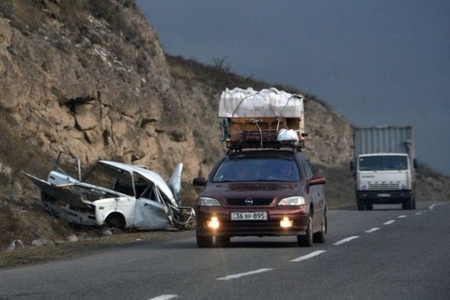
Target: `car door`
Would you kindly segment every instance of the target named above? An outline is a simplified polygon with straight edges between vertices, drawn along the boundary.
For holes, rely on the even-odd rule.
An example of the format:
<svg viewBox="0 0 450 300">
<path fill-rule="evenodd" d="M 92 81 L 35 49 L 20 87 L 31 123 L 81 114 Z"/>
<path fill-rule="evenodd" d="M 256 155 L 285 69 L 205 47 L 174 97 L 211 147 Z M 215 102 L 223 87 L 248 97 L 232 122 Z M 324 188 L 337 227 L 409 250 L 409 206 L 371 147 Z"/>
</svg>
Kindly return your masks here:
<svg viewBox="0 0 450 300">
<path fill-rule="evenodd" d="M 319 184 L 320 185 L 315 185 L 309 186 L 308 191 L 313 203 L 314 212 L 315 216 L 321 216 L 325 208 L 325 198 L 323 185 Z M 302 156 L 301 159 L 303 166 L 305 170 L 306 177 L 308 183 L 315 175 L 316 177 L 316 172 L 313 166 L 307 158 Z M 314 223 L 320 222 L 322 218 L 314 218 Z"/>
</svg>

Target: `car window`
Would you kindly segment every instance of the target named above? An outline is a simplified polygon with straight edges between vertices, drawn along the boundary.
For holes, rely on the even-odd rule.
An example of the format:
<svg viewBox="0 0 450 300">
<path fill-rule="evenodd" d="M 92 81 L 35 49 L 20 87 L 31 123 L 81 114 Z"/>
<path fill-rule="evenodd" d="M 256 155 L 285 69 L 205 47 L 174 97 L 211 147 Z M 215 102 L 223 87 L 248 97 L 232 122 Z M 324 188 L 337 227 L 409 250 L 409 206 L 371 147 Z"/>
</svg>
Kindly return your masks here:
<svg viewBox="0 0 450 300">
<path fill-rule="evenodd" d="M 302 162 L 303 162 L 305 168 L 306 176 L 307 180 L 309 180 L 314 176 L 315 172 L 313 167 L 307 159 L 302 158 Z"/>
<path fill-rule="evenodd" d="M 299 181 L 300 179 L 298 168 L 294 160 L 279 158 L 240 158 L 238 159 L 234 159 L 224 160 L 217 170 L 213 177 L 213 182 L 225 182 L 260 181 Z"/>
</svg>

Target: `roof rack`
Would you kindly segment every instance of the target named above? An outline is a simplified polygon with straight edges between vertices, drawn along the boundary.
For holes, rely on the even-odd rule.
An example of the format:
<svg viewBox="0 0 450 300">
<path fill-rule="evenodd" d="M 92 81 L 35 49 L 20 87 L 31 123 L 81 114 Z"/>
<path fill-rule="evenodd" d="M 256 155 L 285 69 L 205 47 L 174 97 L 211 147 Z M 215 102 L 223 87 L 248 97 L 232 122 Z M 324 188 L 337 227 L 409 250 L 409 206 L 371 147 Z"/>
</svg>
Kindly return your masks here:
<svg viewBox="0 0 450 300">
<path fill-rule="evenodd" d="M 239 142 L 228 140 L 226 144 L 228 151 L 240 151 L 244 149 L 275 149 L 277 150 L 283 148 L 290 148 L 294 150 L 300 151 L 304 146 L 302 141 L 275 141 L 253 142 Z"/>
<path fill-rule="evenodd" d="M 220 138 L 221 142 L 226 142 L 226 146 L 229 150 L 256 149 L 277 149 L 284 148 L 299 149 L 304 148 L 307 134 L 304 131 L 304 96 L 299 94 L 292 94 L 272 88 L 259 91 L 255 91 L 251 88 L 245 89 L 237 88 L 230 90 L 228 88 L 221 94 L 219 109 L 219 116 L 222 120 L 222 134 Z"/>
</svg>

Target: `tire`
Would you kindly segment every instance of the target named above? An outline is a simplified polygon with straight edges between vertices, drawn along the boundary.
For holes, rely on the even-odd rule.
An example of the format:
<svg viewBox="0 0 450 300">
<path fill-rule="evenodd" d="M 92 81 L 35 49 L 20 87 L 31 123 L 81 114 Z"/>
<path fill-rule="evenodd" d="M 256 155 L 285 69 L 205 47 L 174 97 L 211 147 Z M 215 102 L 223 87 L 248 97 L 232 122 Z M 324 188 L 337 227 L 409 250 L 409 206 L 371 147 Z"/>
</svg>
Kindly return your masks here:
<svg viewBox="0 0 450 300">
<path fill-rule="evenodd" d="M 311 247 L 313 244 L 313 240 L 312 217 L 313 216 L 309 215 L 308 220 L 308 225 L 306 230 L 305 235 L 297 235 L 297 242 L 298 246 L 303 247 Z"/>
<path fill-rule="evenodd" d="M 197 232 L 196 239 L 198 249 L 199 248 L 211 248 L 213 245 L 213 237 L 211 236 L 199 236 Z"/>
<path fill-rule="evenodd" d="M 402 209 L 405 210 L 409 210 L 413 209 L 413 199 L 411 198 L 404 200 L 402 204 Z"/>
<path fill-rule="evenodd" d="M 327 221 L 326 210 L 325 210 L 322 216 L 321 225 L 321 229 L 320 231 L 313 234 L 313 242 L 316 243 L 324 243 L 326 239 L 327 229 Z"/>
<path fill-rule="evenodd" d="M 365 206 L 363 200 L 359 199 L 357 199 L 357 209 L 360 210 L 364 210 L 365 208 Z"/>
</svg>

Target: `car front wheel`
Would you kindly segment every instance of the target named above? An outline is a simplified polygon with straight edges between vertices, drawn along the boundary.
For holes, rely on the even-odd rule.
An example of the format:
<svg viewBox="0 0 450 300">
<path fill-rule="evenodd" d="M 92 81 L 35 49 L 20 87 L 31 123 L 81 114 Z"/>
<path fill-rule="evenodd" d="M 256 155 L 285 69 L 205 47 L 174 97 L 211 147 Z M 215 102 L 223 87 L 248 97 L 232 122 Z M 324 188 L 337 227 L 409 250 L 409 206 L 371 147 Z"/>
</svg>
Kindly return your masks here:
<svg viewBox="0 0 450 300">
<path fill-rule="evenodd" d="M 308 220 L 308 225 L 306 231 L 304 235 L 297 235 L 297 242 L 298 246 L 305 247 L 311 247 L 313 244 L 313 236 L 312 221 L 312 217 L 313 216 L 309 215 Z"/>
<path fill-rule="evenodd" d="M 211 236 L 201 236 L 197 234 L 196 239 L 198 248 L 209 248 L 213 246 L 213 237 Z"/>
<path fill-rule="evenodd" d="M 313 242 L 316 243 L 324 243 L 326 238 L 327 228 L 327 221 L 326 212 L 325 210 L 322 216 L 321 227 L 320 231 L 313 234 Z"/>
</svg>

